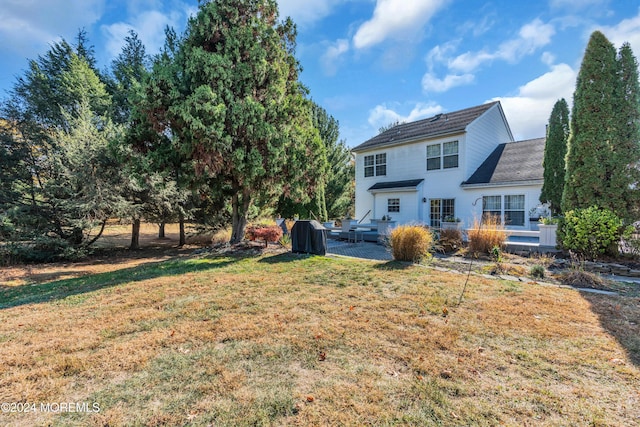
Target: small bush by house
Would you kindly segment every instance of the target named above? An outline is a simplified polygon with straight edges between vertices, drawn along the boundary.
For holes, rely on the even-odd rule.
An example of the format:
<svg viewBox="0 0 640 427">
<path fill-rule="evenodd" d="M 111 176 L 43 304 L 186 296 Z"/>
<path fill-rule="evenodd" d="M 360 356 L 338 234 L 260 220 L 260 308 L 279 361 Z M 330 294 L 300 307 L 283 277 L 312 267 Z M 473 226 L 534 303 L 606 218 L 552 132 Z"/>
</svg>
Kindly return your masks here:
<svg viewBox="0 0 640 427">
<path fill-rule="evenodd" d="M 545 267 L 539 264 L 535 264 L 537 265 L 533 265 L 530 269 L 530 276 L 537 279 L 544 279 L 545 277 L 546 272 Z"/>
<path fill-rule="evenodd" d="M 392 255 L 395 260 L 401 261 L 418 262 L 429 257 L 434 243 L 433 236 L 430 230 L 420 225 L 402 225 L 393 229 L 389 235 L 389 244 L 391 248 Z"/>
<path fill-rule="evenodd" d="M 633 227 L 624 227 L 623 222 L 615 213 L 609 210 L 594 206 L 589 208 L 572 210 L 566 213 L 562 222 L 560 236 L 563 248 L 575 252 L 580 255 L 591 259 L 595 259 L 603 254 L 618 255 L 618 245 L 621 239 L 629 236 L 633 232 Z"/>
<path fill-rule="evenodd" d="M 475 219 L 471 230 L 468 231 L 469 245 L 469 250 L 473 253 L 480 254 L 478 253 L 491 254 L 495 247 L 501 250 L 504 248 L 507 237 L 507 232 L 501 222 L 499 217 L 491 215 L 487 215 L 480 221 Z"/>
<path fill-rule="evenodd" d="M 278 226 L 252 226 L 247 228 L 246 232 L 246 236 L 249 240 L 254 241 L 264 241 L 266 247 L 269 242 L 278 242 L 283 234 L 282 229 Z"/>
<path fill-rule="evenodd" d="M 458 229 L 442 229 L 440 232 L 437 244 L 439 250 L 445 253 L 454 252 L 461 248 L 463 243 L 462 232 Z"/>
</svg>

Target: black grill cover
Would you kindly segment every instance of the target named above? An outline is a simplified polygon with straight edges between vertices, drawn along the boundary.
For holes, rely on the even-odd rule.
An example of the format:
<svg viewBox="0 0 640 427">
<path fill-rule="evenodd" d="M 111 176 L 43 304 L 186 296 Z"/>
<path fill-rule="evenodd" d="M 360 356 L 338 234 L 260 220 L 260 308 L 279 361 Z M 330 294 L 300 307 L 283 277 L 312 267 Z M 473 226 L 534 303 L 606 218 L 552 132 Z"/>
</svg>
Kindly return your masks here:
<svg viewBox="0 0 640 427">
<path fill-rule="evenodd" d="M 327 237 L 325 227 L 317 221 L 313 220 L 297 220 L 291 230 L 292 252 L 297 253 L 308 253 L 318 255 L 325 255 L 327 246 Z"/>
</svg>

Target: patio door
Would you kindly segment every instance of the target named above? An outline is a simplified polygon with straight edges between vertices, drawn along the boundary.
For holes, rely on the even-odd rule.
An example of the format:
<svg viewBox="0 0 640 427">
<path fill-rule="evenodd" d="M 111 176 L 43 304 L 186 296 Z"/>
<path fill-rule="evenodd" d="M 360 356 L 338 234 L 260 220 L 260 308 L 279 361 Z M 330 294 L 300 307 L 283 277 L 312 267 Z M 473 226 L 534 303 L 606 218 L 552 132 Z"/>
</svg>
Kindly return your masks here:
<svg viewBox="0 0 640 427">
<path fill-rule="evenodd" d="M 433 228 L 440 228 L 442 222 L 445 218 L 450 217 L 455 218 L 455 199 L 429 199 L 429 225 Z"/>
</svg>

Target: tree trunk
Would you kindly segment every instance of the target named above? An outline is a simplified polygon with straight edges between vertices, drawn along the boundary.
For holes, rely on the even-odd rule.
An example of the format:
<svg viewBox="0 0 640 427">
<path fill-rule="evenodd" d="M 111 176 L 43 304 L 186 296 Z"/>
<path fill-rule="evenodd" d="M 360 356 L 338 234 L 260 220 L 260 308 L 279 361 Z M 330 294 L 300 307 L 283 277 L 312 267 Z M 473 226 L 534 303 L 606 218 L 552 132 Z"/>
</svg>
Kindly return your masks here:
<svg viewBox="0 0 640 427">
<path fill-rule="evenodd" d="M 163 222 L 162 221 L 159 225 L 158 238 L 160 239 L 164 239 L 165 237 L 165 223 Z"/>
<path fill-rule="evenodd" d="M 87 247 L 90 246 L 98 240 L 102 235 L 106 227 L 107 221 L 109 220 L 105 219 L 102 224 L 101 227 L 100 231 L 98 233 L 92 240 L 87 243 L 86 244 Z"/>
<path fill-rule="evenodd" d="M 186 243 L 185 226 L 185 220 L 184 215 L 180 209 L 179 218 L 179 247 L 183 247 Z"/>
<path fill-rule="evenodd" d="M 244 187 L 242 190 L 238 189 L 232 196 L 232 233 L 230 241 L 231 244 L 235 244 L 241 242 L 244 238 L 249 208 L 251 201 L 250 191 Z"/>
<path fill-rule="evenodd" d="M 130 250 L 136 250 L 140 248 L 139 243 L 140 228 L 141 222 L 139 218 L 135 218 L 133 219 L 132 228 L 132 234 L 131 239 Z"/>
</svg>

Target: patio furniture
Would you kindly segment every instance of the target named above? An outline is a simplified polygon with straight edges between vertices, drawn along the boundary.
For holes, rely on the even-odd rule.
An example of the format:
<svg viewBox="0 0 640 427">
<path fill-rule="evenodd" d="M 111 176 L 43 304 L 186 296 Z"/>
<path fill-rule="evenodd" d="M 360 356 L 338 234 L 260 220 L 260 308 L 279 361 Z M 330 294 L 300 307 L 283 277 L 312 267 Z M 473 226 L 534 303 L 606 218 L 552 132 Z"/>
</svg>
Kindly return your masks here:
<svg viewBox="0 0 640 427">
<path fill-rule="evenodd" d="M 352 229 L 348 231 L 348 237 L 347 239 L 348 243 L 358 243 L 358 241 L 360 241 L 364 242 L 364 230 L 354 229 Z"/>
</svg>

